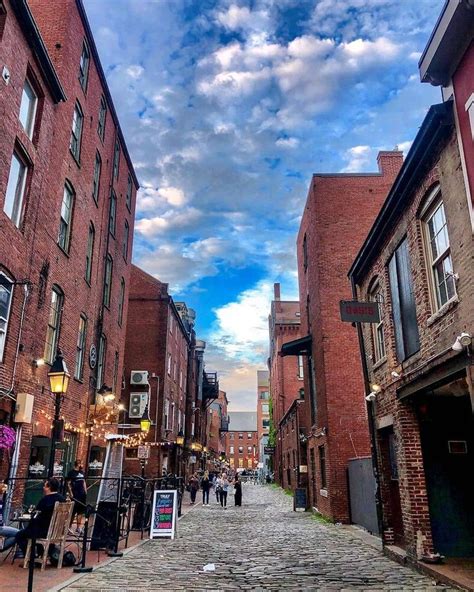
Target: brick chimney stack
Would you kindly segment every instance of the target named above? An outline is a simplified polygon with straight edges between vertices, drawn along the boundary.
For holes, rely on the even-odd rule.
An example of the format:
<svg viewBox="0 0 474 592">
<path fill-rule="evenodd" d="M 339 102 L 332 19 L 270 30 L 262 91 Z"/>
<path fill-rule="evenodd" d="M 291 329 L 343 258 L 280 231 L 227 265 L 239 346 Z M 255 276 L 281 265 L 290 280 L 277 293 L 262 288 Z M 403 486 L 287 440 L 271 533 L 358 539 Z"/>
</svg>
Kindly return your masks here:
<svg viewBox="0 0 474 592">
<path fill-rule="evenodd" d="M 275 308 L 277 312 L 281 312 L 281 306 L 280 302 L 281 300 L 280 283 L 274 283 L 274 294 Z"/>
<path fill-rule="evenodd" d="M 379 151 L 377 158 L 378 165 L 380 173 L 384 176 L 389 176 L 395 179 L 403 163 L 403 152 L 398 150 L 398 147 L 392 151 Z"/>
</svg>

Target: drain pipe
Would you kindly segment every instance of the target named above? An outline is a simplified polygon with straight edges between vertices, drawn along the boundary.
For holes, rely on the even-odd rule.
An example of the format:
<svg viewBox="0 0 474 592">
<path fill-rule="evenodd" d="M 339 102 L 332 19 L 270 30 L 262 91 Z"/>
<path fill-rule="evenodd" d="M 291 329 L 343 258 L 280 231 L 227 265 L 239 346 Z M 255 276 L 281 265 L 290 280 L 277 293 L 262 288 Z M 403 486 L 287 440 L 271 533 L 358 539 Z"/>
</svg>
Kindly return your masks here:
<svg viewBox="0 0 474 592">
<path fill-rule="evenodd" d="M 375 422 L 374 401 L 366 401 L 366 406 L 368 418 L 368 422 L 371 445 L 371 456 L 373 472 L 376 486 L 375 493 L 375 498 L 377 518 L 377 522 L 382 544 L 382 548 L 384 547 L 383 524 L 383 513 L 380 483 L 380 476 L 378 468 L 376 428 Z M 361 323 L 356 323 L 358 336 L 359 347 L 362 366 L 365 394 L 368 395 L 370 391 L 370 385 L 366 354 L 362 327 Z M 351 276 L 352 295 L 354 300 L 357 300 L 357 289 L 353 275 Z"/>
</svg>

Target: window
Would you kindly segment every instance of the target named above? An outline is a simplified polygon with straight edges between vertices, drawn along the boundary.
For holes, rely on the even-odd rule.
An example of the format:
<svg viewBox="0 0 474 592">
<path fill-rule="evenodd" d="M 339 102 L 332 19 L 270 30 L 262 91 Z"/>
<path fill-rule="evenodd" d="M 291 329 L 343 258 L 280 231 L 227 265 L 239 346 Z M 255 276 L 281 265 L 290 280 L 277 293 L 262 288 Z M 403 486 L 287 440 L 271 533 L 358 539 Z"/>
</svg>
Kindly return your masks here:
<svg viewBox="0 0 474 592">
<path fill-rule="evenodd" d="M 229 449 L 229 454 L 234 454 L 234 446 L 230 446 Z"/>
<path fill-rule="evenodd" d="M 114 361 L 113 377 L 112 386 L 112 390 L 114 394 L 116 391 L 117 386 L 118 382 L 119 358 L 119 352 L 117 351 L 115 352 Z"/>
<path fill-rule="evenodd" d="M 13 290 L 13 283 L 7 276 L 0 272 L 0 363 L 3 359 L 3 357 L 6 339 Z"/>
<path fill-rule="evenodd" d="M 19 119 L 26 133 L 30 139 L 32 139 L 35 125 L 35 120 L 38 98 L 30 82 L 26 79 L 24 83 L 21 100 Z"/>
<path fill-rule="evenodd" d="M 99 152 L 96 152 L 96 156 L 94 165 L 93 184 L 93 188 L 92 195 L 95 202 L 98 203 L 99 195 L 100 182 L 101 170 L 101 158 Z"/>
<path fill-rule="evenodd" d="M 229 433 L 229 440 L 234 440 L 234 433 Z"/>
<path fill-rule="evenodd" d="M 135 448 L 125 448 L 125 458 L 128 459 L 138 459 L 138 447 L 133 447 Z"/>
<path fill-rule="evenodd" d="M 321 480 L 321 487 L 322 489 L 326 489 L 327 485 L 326 468 L 325 449 L 324 445 L 318 447 L 319 453 L 320 470 Z"/>
<path fill-rule="evenodd" d="M 132 193 L 132 178 L 130 174 L 128 174 L 127 190 L 126 197 L 126 205 L 130 212 L 131 211 Z"/>
<path fill-rule="evenodd" d="M 247 446 L 247 452 L 248 454 L 252 454 L 252 446 Z"/>
<path fill-rule="evenodd" d="M 6 19 L 6 11 L 3 0 L 0 0 L 0 40 L 1 40 L 3 33 L 5 23 Z"/>
<path fill-rule="evenodd" d="M 61 208 L 60 224 L 58 240 L 58 244 L 66 253 L 69 251 L 70 243 L 72 219 L 72 215 L 74 199 L 74 193 L 70 185 L 66 184 L 64 188 L 63 197 Z"/>
<path fill-rule="evenodd" d="M 171 375 L 172 359 L 171 354 L 168 354 L 168 362 L 167 371 L 168 375 Z"/>
<path fill-rule="evenodd" d="M 95 238 L 95 229 L 92 221 L 89 226 L 89 230 L 87 248 L 86 255 L 85 278 L 90 285 L 91 281 L 92 268 L 93 260 L 93 254 Z"/>
<path fill-rule="evenodd" d="M 238 449 L 239 454 L 243 454 L 244 449 L 243 446 L 239 446 Z"/>
<path fill-rule="evenodd" d="M 115 236 L 116 228 L 117 201 L 116 196 L 114 191 L 112 189 L 110 199 L 109 223 L 109 231 L 112 236 Z"/>
<path fill-rule="evenodd" d="M 171 405 L 171 410 L 169 420 L 169 427 L 170 431 L 173 431 L 174 425 L 175 406 L 175 404 L 173 401 Z"/>
<path fill-rule="evenodd" d="M 124 230 L 122 248 L 122 253 L 125 260 L 126 262 L 128 258 L 128 254 L 129 236 L 130 232 L 129 225 L 127 220 L 125 220 L 124 225 Z"/>
<path fill-rule="evenodd" d="M 119 140 L 120 139 L 116 138 L 114 151 L 113 170 L 113 175 L 114 179 L 118 179 L 119 173 L 120 150 L 120 145 Z"/>
<path fill-rule="evenodd" d="M 169 325 L 169 331 L 171 335 L 173 332 L 173 318 L 174 317 L 170 316 Z"/>
<path fill-rule="evenodd" d="M 304 400 L 305 398 L 304 388 L 300 388 L 299 391 L 299 398 L 300 400 Z"/>
<path fill-rule="evenodd" d="M 397 357 L 400 362 L 406 359 L 415 353 L 419 348 L 419 335 L 416 315 L 416 311 L 408 248 L 407 238 L 405 238 L 395 252 L 389 262 L 389 273 L 392 302 L 392 311 L 395 335 L 396 349 Z"/>
<path fill-rule="evenodd" d="M 261 409 L 263 414 L 269 414 L 269 404 L 262 404 Z"/>
<path fill-rule="evenodd" d="M 270 423 L 269 419 L 263 419 L 262 422 L 262 427 L 265 428 L 269 428 L 270 424 Z"/>
<path fill-rule="evenodd" d="M 427 253 L 428 257 L 435 304 L 437 309 L 441 308 L 448 300 L 455 296 L 456 292 L 450 248 L 449 238 L 447 228 L 444 206 L 442 201 L 437 201 L 429 211 L 424 220 L 424 224 L 427 247 Z"/>
<path fill-rule="evenodd" d="M 262 391 L 260 394 L 260 399 L 264 400 L 268 400 L 269 398 L 269 392 L 267 391 Z"/>
<path fill-rule="evenodd" d="M 164 405 L 164 429 L 167 430 L 169 429 L 169 401 L 170 400 L 166 399 Z"/>
<path fill-rule="evenodd" d="M 472 93 L 467 101 L 465 105 L 465 109 L 468 114 L 470 124 L 471 132 L 471 136 L 474 141 L 474 93 Z M 0 20 L 1 18 L 1 10 L 0 12 Z"/>
<path fill-rule="evenodd" d="M 27 166 L 17 153 L 14 151 L 12 159 L 6 192 L 4 206 L 4 211 L 16 226 L 20 227 L 23 214 L 23 205 L 27 172 Z"/>
<path fill-rule="evenodd" d="M 251 432 L 248 432 L 247 435 L 247 439 L 252 439 L 252 435 L 253 436 Z"/>
<path fill-rule="evenodd" d="M 88 79 L 90 56 L 89 50 L 86 42 L 84 39 L 82 51 L 80 59 L 79 70 L 79 81 L 84 92 L 86 91 Z"/>
<path fill-rule="evenodd" d="M 125 281 L 123 277 L 121 278 L 120 291 L 119 299 L 118 318 L 118 322 L 121 327 L 121 324 L 122 326 L 125 295 Z"/>
<path fill-rule="evenodd" d="M 243 435 L 244 434 L 240 433 L 238 435 L 239 440 L 242 440 L 243 439 Z"/>
<path fill-rule="evenodd" d="M 304 270 L 306 271 L 308 264 L 308 258 L 307 241 L 307 237 L 305 233 L 303 240 L 303 260 Z"/>
<path fill-rule="evenodd" d="M 101 334 L 99 341 L 99 345 L 97 359 L 97 388 L 100 389 L 104 383 L 106 357 L 107 341 L 105 334 Z"/>
<path fill-rule="evenodd" d="M 98 123 L 97 132 L 102 141 L 104 139 L 105 131 L 106 120 L 107 110 L 107 105 L 104 95 L 101 98 L 99 110 Z"/>
<path fill-rule="evenodd" d="M 85 314 L 81 314 L 80 316 L 78 333 L 76 351 L 75 368 L 74 377 L 79 380 L 82 380 L 83 376 L 84 355 L 86 342 L 87 322 L 87 318 Z"/>
<path fill-rule="evenodd" d="M 63 294 L 58 286 L 54 286 L 52 290 L 51 302 L 49 314 L 47 331 L 44 357 L 46 361 L 52 364 L 55 358 L 57 349 L 60 329 L 63 301 Z"/>
<path fill-rule="evenodd" d="M 113 266 L 113 262 L 112 257 L 108 253 L 106 260 L 104 279 L 103 304 L 108 308 L 110 307 L 111 293 L 112 276 Z"/>
<path fill-rule="evenodd" d="M 71 137 L 70 144 L 70 149 L 73 155 L 78 162 L 80 159 L 80 149 L 83 124 L 83 113 L 79 103 L 76 103 L 74 110 L 73 116 Z"/>
<path fill-rule="evenodd" d="M 302 355 L 298 355 L 297 359 L 298 367 L 298 373 L 297 375 L 299 379 L 303 379 L 304 377 L 304 364 L 303 357 Z"/>
<path fill-rule="evenodd" d="M 381 288 L 378 282 L 375 282 L 369 291 L 369 300 L 378 303 L 380 318 L 379 323 L 373 323 L 370 325 L 372 334 L 373 356 L 373 362 L 376 363 L 385 358 L 386 354 L 384 336 L 384 328 L 383 321 L 380 309 L 380 303 L 383 302 L 383 296 Z"/>
</svg>

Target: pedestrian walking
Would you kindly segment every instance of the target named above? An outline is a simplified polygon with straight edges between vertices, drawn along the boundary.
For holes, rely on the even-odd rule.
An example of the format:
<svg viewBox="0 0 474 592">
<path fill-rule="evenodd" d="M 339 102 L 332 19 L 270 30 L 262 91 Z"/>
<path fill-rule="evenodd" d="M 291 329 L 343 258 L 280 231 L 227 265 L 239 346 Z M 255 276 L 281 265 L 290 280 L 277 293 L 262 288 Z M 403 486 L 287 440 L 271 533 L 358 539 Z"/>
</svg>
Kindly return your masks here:
<svg viewBox="0 0 474 592">
<path fill-rule="evenodd" d="M 222 484 L 220 476 L 216 476 L 214 482 L 214 487 L 216 498 L 216 503 L 219 504 L 221 503 L 221 498 Z"/>
<path fill-rule="evenodd" d="M 203 494 L 203 505 L 209 505 L 209 492 L 211 485 L 208 471 L 205 471 L 201 482 L 201 486 Z"/>
<path fill-rule="evenodd" d="M 222 488 L 220 496 L 221 506 L 225 509 L 227 509 L 227 497 L 230 486 L 230 483 L 228 479 L 226 474 L 225 473 L 222 475 L 221 482 L 221 488 Z"/>
<path fill-rule="evenodd" d="M 234 494 L 235 506 L 239 506 L 239 508 L 242 504 L 242 484 L 239 478 L 238 473 L 236 476 L 233 484 L 235 493 Z"/>
<path fill-rule="evenodd" d="M 193 474 L 190 479 L 188 483 L 191 499 L 191 504 L 194 504 L 196 500 L 196 495 L 199 488 L 199 482 L 196 474 Z"/>
<path fill-rule="evenodd" d="M 70 470 L 67 476 L 67 484 L 69 493 L 71 498 L 74 502 L 73 517 L 73 521 L 76 520 L 76 532 L 82 535 L 82 520 L 86 509 L 87 499 L 87 487 L 83 468 L 77 459 L 74 463 L 74 468 Z"/>
</svg>

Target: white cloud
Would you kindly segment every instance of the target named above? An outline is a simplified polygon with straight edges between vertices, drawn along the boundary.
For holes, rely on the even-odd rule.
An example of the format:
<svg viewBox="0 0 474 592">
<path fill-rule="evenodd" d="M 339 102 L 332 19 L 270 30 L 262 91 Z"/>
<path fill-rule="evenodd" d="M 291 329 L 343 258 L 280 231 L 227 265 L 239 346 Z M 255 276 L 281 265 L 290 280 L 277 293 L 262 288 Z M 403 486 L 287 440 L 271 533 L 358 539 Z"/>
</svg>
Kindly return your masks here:
<svg viewBox="0 0 474 592">
<path fill-rule="evenodd" d="M 340 172 L 349 173 L 360 172 L 371 162 L 372 154 L 371 147 L 367 145 L 360 145 L 351 148 L 346 152 L 345 159 L 348 160 L 348 164 Z"/>
<path fill-rule="evenodd" d="M 406 141 L 402 142 L 397 145 L 399 150 L 404 152 L 405 157 L 406 156 L 413 142 L 411 139 L 410 141 Z"/>
<path fill-rule="evenodd" d="M 265 30 L 269 25 L 269 15 L 267 11 L 263 10 L 251 11 L 248 7 L 244 6 L 240 7 L 232 3 L 225 11 L 220 11 L 216 13 L 216 21 L 230 31 L 245 31 L 252 32 Z"/>
<path fill-rule="evenodd" d="M 149 183 L 144 183 L 139 192 L 137 200 L 137 210 L 140 212 L 155 211 L 166 204 L 175 207 L 181 207 L 185 205 L 186 201 L 185 195 L 182 189 L 175 187 L 161 187 L 156 189 Z"/>
<path fill-rule="evenodd" d="M 126 71 L 127 75 L 136 80 L 140 78 L 143 74 L 144 73 L 144 69 L 142 66 L 138 65 L 130 65 L 130 66 L 126 68 Z"/>
<path fill-rule="evenodd" d="M 289 149 L 297 148 L 299 144 L 299 140 L 297 138 L 293 137 L 290 137 L 286 138 L 281 138 L 277 139 L 275 143 L 278 147 L 282 148 Z"/>
<path fill-rule="evenodd" d="M 137 221 L 135 225 L 136 231 L 148 239 L 152 239 L 165 232 L 194 228 L 203 216 L 202 212 L 195 208 L 187 208 L 178 212 L 172 210 L 168 210 L 162 215 L 149 218 L 142 218 Z"/>
</svg>

